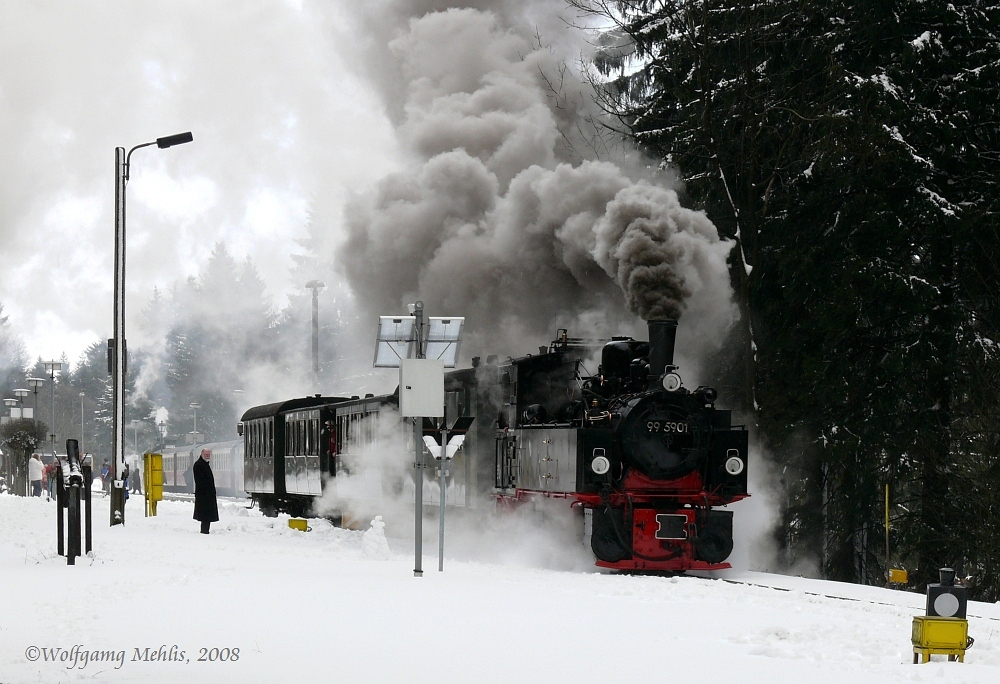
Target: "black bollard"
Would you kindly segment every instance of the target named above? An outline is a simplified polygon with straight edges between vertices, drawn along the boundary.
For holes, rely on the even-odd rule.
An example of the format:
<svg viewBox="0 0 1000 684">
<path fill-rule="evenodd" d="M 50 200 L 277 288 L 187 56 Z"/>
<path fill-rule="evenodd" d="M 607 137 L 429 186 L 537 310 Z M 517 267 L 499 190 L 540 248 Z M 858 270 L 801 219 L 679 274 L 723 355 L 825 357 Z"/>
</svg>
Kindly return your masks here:
<svg viewBox="0 0 1000 684">
<path fill-rule="evenodd" d="M 92 457 L 86 454 L 82 468 L 84 480 L 85 525 L 85 553 L 89 555 L 92 551 L 92 509 L 91 505 L 92 483 L 93 479 L 92 472 Z"/>
<path fill-rule="evenodd" d="M 58 555 L 65 555 L 64 550 L 64 531 L 63 514 L 65 503 L 63 473 L 60 461 L 56 460 L 56 464 L 57 490 L 56 494 L 57 502 L 57 551 Z"/>
<path fill-rule="evenodd" d="M 75 557 L 81 556 L 81 517 L 80 513 L 81 493 L 83 486 L 83 477 L 80 465 L 78 441 L 74 439 L 68 439 L 66 443 L 68 474 L 68 528 L 67 561 L 68 565 L 75 565 Z"/>
<path fill-rule="evenodd" d="M 75 565 L 75 558 L 80 555 L 80 487 L 76 485 L 71 485 L 68 490 L 67 499 L 68 497 L 68 527 L 69 531 L 66 556 L 68 565 Z"/>
</svg>

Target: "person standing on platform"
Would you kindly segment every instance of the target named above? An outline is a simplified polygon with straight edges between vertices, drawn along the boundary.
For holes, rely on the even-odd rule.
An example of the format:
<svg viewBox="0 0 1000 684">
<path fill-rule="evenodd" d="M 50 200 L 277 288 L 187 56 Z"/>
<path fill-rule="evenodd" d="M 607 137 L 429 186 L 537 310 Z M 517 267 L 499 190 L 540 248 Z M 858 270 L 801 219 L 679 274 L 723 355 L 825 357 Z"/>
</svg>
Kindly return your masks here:
<svg viewBox="0 0 1000 684">
<path fill-rule="evenodd" d="M 210 465 L 211 452 L 208 448 L 204 448 L 192 467 L 192 473 L 194 481 L 194 487 L 195 505 L 193 519 L 201 521 L 201 534 L 209 534 L 210 524 L 219 520 L 217 498 L 214 477 Z"/>
<path fill-rule="evenodd" d="M 55 498 L 57 486 L 57 469 L 59 468 L 59 464 L 58 460 L 55 460 L 46 466 L 44 471 L 46 482 L 48 496 L 49 500 Z"/>
<path fill-rule="evenodd" d="M 28 463 L 28 472 L 31 491 L 30 495 L 34 497 L 41 497 L 44 466 L 41 461 L 39 454 L 33 454 Z"/>
</svg>

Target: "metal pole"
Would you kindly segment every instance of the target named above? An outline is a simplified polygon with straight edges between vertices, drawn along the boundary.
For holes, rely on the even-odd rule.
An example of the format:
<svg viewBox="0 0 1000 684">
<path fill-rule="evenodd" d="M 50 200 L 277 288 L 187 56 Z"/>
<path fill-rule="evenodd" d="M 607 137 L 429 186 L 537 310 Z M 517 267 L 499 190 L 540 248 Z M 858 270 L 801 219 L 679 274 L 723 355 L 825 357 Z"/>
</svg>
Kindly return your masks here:
<svg viewBox="0 0 1000 684">
<path fill-rule="evenodd" d="M 58 555 L 64 555 L 64 529 L 63 512 L 66 504 L 65 493 L 65 485 L 61 463 L 56 460 L 57 470 L 56 475 L 57 479 L 57 551 Z"/>
<path fill-rule="evenodd" d="M 416 470 L 415 495 L 415 560 L 414 577 L 422 577 L 422 524 L 423 502 L 422 498 L 424 459 L 424 447 L 422 439 L 422 417 L 414 417 L 415 465 Z M 416 347 L 416 358 L 423 358 L 423 350 L 422 346 L 423 310 L 422 302 L 416 302 L 414 307 Z"/>
<path fill-rule="evenodd" d="M 319 375 L 319 366 L 318 319 L 318 288 L 312 288 L 312 360 L 314 381 L 318 383 Z"/>
<path fill-rule="evenodd" d="M 85 524 L 85 553 L 89 555 L 92 550 L 92 507 L 91 503 L 93 474 L 90 457 L 85 457 L 85 464 L 82 468 L 84 479 Z"/>
<path fill-rule="evenodd" d="M 53 368 L 50 372 L 51 388 L 51 411 L 50 415 L 51 423 L 50 429 L 51 449 L 54 458 L 56 455 L 55 439 L 56 437 L 54 409 L 54 393 L 55 385 L 54 381 L 55 375 L 54 365 Z"/>
<path fill-rule="evenodd" d="M 81 453 L 85 453 L 84 444 L 84 393 L 82 392 L 79 394 L 81 403 L 81 426 L 80 441 L 79 441 Z"/>
<path fill-rule="evenodd" d="M 126 352 L 125 323 L 126 193 L 126 158 L 125 147 L 115 147 L 115 271 L 114 294 L 113 358 L 112 374 L 113 378 L 113 445 L 110 525 L 124 524 L 125 518 L 124 503 L 124 492 L 120 478 L 124 468 L 125 420 L 125 356 Z"/>
<path fill-rule="evenodd" d="M 890 518 L 889 514 L 890 494 L 889 484 L 887 482 L 885 488 L 885 540 L 886 562 L 886 569 L 887 587 L 889 584 L 890 570 L 891 566 L 890 561 Z"/>
<path fill-rule="evenodd" d="M 447 416 L 447 409 L 445 406 L 444 415 L 444 420 L 441 432 L 442 436 L 440 471 L 440 510 L 439 533 L 439 572 L 443 571 L 443 556 L 445 524 L 445 512 L 446 490 L 448 429 Z"/>
</svg>

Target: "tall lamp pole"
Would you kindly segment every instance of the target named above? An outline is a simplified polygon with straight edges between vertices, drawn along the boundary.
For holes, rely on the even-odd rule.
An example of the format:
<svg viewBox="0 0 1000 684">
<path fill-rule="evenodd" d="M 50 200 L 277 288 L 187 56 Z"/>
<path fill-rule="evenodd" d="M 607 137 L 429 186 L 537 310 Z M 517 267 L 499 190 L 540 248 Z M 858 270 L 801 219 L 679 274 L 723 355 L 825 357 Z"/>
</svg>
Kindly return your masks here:
<svg viewBox="0 0 1000 684">
<path fill-rule="evenodd" d="M 35 431 L 37 434 L 38 395 L 38 389 L 44 382 L 44 378 L 31 377 L 27 379 L 33 389 L 34 397 L 33 419 L 35 427 Z"/>
<path fill-rule="evenodd" d="M 193 136 L 189 131 L 135 146 L 126 154 L 124 147 L 115 147 L 115 262 L 113 339 L 109 341 L 109 367 L 113 380 L 113 432 L 112 467 L 113 481 L 111 489 L 110 525 L 124 524 L 125 518 L 125 497 L 124 486 L 121 476 L 124 470 L 125 428 L 125 385 L 126 361 L 125 316 L 126 198 L 126 187 L 129 176 L 131 155 L 135 150 L 153 145 L 163 149 L 193 141 Z"/>
<path fill-rule="evenodd" d="M 23 400 L 30 392 L 29 390 L 25 389 L 18 388 L 13 390 L 13 392 L 17 398 L 20 409 L 20 418 L 24 419 L 23 410 Z"/>
<path fill-rule="evenodd" d="M 133 428 L 134 434 L 134 455 L 138 456 L 138 449 L 137 445 L 138 437 L 138 429 L 141 425 L 142 421 L 138 420 L 130 420 L 129 426 Z"/>
<path fill-rule="evenodd" d="M 56 448 L 55 444 L 56 438 L 55 418 L 54 409 L 55 377 L 62 369 L 62 363 L 56 361 L 44 362 L 46 374 L 48 372 L 51 383 L 51 411 L 50 415 L 51 423 L 50 430 L 51 448 L 53 457 L 56 458 Z"/>
<path fill-rule="evenodd" d="M 79 446 L 79 450 L 81 454 L 85 454 L 84 443 L 84 435 L 85 431 L 84 424 L 84 399 L 85 395 L 84 392 L 80 392 L 79 394 L 81 410 L 81 429 Z"/>
<path fill-rule="evenodd" d="M 312 290 L 312 336 L 311 340 L 312 344 L 312 370 L 314 383 L 318 388 L 319 378 L 319 371 L 318 312 L 318 292 L 326 286 L 320 280 L 312 280 L 306 283 L 305 287 Z"/>
<path fill-rule="evenodd" d="M 194 402 L 189 404 L 193 411 L 193 425 L 192 440 L 192 444 L 196 444 L 198 440 L 197 423 L 197 410 L 201 407 L 201 403 Z"/>
<path fill-rule="evenodd" d="M 16 491 L 16 495 L 23 496 L 28 494 L 27 490 L 21 488 L 20 478 L 13 477 L 15 470 L 11 461 L 14 457 L 12 453 L 4 459 L 6 480 L 9 484 L 11 491 Z M 18 403 L 18 399 L 14 398 L 5 398 L 3 401 L 10 410 L 12 420 L 14 408 Z M 18 458 L 19 465 L 17 467 L 18 471 L 23 467 L 20 463 L 20 458 Z M 15 478 L 18 482 L 14 482 Z"/>
<path fill-rule="evenodd" d="M 14 396 L 17 397 L 16 402 L 18 406 L 19 416 L 20 418 L 24 418 L 24 398 L 30 394 L 27 389 L 14 389 Z M 38 437 L 38 430 L 35 430 L 32 437 Z M 7 405 L 11 407 L 11 413 L 13 413 L 13 404 L 8 403 Z M 8 477 L 6 482 L 12 484 L 9 477 Z M 34 416 L 34 412 L 30 415 Z"/>
</svg>

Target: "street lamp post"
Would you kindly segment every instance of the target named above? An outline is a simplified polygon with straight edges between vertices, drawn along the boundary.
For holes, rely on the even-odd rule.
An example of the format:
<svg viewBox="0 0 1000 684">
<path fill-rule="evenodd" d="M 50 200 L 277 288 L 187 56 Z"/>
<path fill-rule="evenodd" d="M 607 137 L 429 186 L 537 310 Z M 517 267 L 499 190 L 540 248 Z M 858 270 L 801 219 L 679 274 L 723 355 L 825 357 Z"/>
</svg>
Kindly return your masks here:
<svg viewBox="0 0 1000 684">
<path fill-rule="evenodd" d="M 54 406 L 55 376 L 62 370 L 62 363 L 53 360 L 44 363 L 46 373 L 48 373 L 51 381 L 51 409 L 50 418 L 51 420 L 50 433 L 52 454 L 55 459 L 56 455 L 56 445 L 55 447 L 56 436 Z"/>
<path fill-rule="evenodd" d="M 13 453 L 9 453 L 4 460 L 6 480 L 8 483 L 11 491 L 16 491 L 17 495 L 26 495 L 27 492 L 21 492 L 20 482 L 15 483 L 13 475 L 15 471 L 12 465 Z M 15 406 L 19 403 L 17 398 L 5 398 L 4 402 L 9 408 L 12 414 Z M 20 463 L 20 458 L 17 459 Z"/>
<path fill-rule="evenodd" d="M 161 421 L 157 423 L 157 428 L 160 435 L 161 440 L 160 445 L 161 449 L 165 447 L 165 438 L 167 431 L 167 427 L 165 421 Z"/>
<path fill-rule="evenodd" d="M 305 287 L 312 290 L 312 334 L 311 343 L 313 380 L 318 388 L 319 376 L 318 329 L 318 294 L 320 290 L 326 286 L 320 280 L 312 280 L 306 283 Z"/>
<path fill-rule="evenodd" d="M 125 421 L 125 384 L 126 362 L 125 319 L 126 189 L 130 173 L 130 157 L 135 150 L 156 144 L 158 148 L 163 149 L 193 141 L 190 131 L 134 146 L 126 155 L 124 147 L 115 147 L 115 263 L 113 340 L 108 341 L 113 358 L 110 365 L 113 381 L 113 456 L 112 461 L 113 485 L 111 489 L 110 525 L 123 524 L 125 503 L 124 486 L 121 479 L 124 469 Z"/>
<path fill-rule="evenodd" d="M 189 405 L 193 410 L 193 421 L 192 444 L 196 444 L 198 439 L 197 424 L 197 410 L 201 407 L 201 403 L 194 402 Z"/>
<path fill-rule="evenodd" d="M 29 390 L 20 388 L 15 388 L 13 392 L 17 398 L 17 402 L 19 406 L 20 413 L 19 417 L 23 419 L 25 417 L 23 414 L 23 405 L 24 399 L 30 392 Z"/>
<path fill-rule="evenodd" d="M 134 455 L 138 456 L 138 449 L 137 444 L 138 436 L 138 429 L 141 424 L 141 420 L 130 420 L 129 426 L 133 428 L 134 432 Z"/>
<path fill-rule="evenodd" d="M 84 436 L 85 432 L 84 423 L 84 399 L 85 395 L 84 392 L 80 392 L 79 394 L 81 410 L 81 429 L 79 446 L 79 450 L 81 454 L 85 454 L 84 443 Z"/>
<path fill-rule="evenodd" d="M 37 432 L 38 398 L 38 389 L 44 382 L 44 378 L 38 378 L 32 377 L 27 379 L 29 384 L 33 387 L 34 399 L 33 418 L 36 434 Z"/>
</svg>

